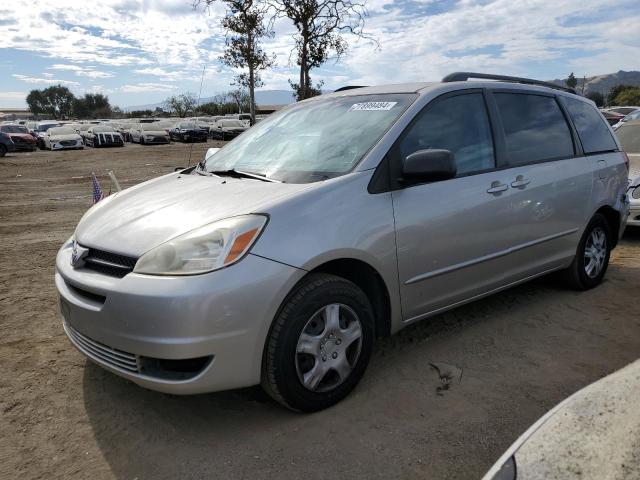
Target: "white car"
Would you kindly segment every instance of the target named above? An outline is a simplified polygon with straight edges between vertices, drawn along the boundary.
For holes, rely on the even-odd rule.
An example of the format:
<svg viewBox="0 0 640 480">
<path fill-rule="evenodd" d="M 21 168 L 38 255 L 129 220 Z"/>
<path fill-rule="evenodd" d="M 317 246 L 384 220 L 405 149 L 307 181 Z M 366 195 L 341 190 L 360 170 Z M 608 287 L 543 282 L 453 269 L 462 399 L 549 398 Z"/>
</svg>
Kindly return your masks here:
<svg viewBox="0 0 640 480">
<path fill-rule="evenodd" d="M 640 226 L 640 119 L 626 122 L 620 128 L 616 130 L 616 134 L 620 142 L 623 149 L 629 158 L 629 185 L 628 196 L 630 203 L 630 212 L 627 221 L 627 225 L 636 226 Z"/>
<path fill-rule="evenodd" d="M 621 127 L 623 124 L 629 121 L 634 120 L 640 119 L 640 109 L 638 109 L 628 114 L 624 117 L 617 123 L 612 126 L 612 127 L 614 131 Z"/>
<path fill-rule="evenodd" d="M 130 130 L 131 143 L 150 144 L 166 144 L 170 143 L 169 135 L 164 128 L 153 123 L 134 124 Z"/>
<path fill-rule="evenodd" d="M 84 146 L 82 138 L 73 128 L 67 127 L 55 127 L 47 129 L 42 139 L 44 147 L 44 149 L 52 150 L 75 149 L 83 149 Z"/>
<path fill-rule="evenodd" d="M 555 479 L 570 480 L 637 479 L 640 471 L 640 458 L 637 450 L 640 437 L 640 417 L 637 404 L 637 393 L 640 388 L 640 360 L 584 388 L 556 406 L 533 425 L 515 442 L 485 476 L 482 480 L 522 480 Z"/>
</svg>

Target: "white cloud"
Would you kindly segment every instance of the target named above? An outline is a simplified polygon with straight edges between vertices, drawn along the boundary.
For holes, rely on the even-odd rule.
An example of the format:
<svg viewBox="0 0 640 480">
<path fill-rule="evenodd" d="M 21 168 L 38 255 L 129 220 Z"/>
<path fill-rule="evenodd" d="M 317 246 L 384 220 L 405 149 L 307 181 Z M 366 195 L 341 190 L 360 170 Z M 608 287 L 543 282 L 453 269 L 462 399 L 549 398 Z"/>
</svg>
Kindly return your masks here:
<svg viewBox="0 0 640 480">
<path fill-rule="evenodd" d="M 130 84 L 124 85 L 118 89 L 120 91 L 126 93 L 158 92 L 169 92 L 176 88 L 176 86 L 158 83 L 138 83 L 136 84 Z"/>
<path fill-rule="evenodd" d="M 63 64 L 55 64 L 48 68 L 55 70 L 71 71 L 75 73 L 76 76 L 86 77 L 94 79 L 101 78 L 110 78 L 115 75 L 111 72 L 107 72 L 96 70 L 95 71 L 95 67 L 81 67 L 77 65 Z M 51 75 L 46 73 L 43 75 Z"/>
<path fill-rule="evenodd" d="M 32 84 L 36 84 L 55 85 L 57 84 L 69 86 L 77 86 L 80 84 L 78 82 L 52 78 L 49 76 L 39 77 L 35 77 L 19 74 L 13 74 L 12 76 L 17 79 L 24 82 Z"/>
</svg>

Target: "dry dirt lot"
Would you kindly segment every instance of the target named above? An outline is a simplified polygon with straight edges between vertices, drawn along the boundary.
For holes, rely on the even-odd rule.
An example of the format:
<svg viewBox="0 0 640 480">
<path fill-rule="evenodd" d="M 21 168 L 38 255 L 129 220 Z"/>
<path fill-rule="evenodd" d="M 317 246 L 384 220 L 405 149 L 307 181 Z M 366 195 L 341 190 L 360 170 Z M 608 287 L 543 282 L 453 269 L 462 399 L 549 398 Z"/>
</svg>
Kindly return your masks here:
<svg viewBox="0 0 640 480">
<path fill-rule="evenodd" d="M 128 479 L 233 478 L 323 479 L 370 478 L 477 479 L 530 424 L 567 395 L 640 357 L 640 231 L 629 231 L 614 254 L 605 284 L 587 293 L 570 292 L 547 277 L 410 327 L 395 337 L 380 342 L 364 380 L 348 399 L 330 410 L 311 415 L 294 414 L 273 403 L 258 388 L 189 397 L 174 397 L 144 390 L 89 363 L 64 337 L 53 280 L 54 255 L 91 202 L 91 170 L 98 174 L 106 191 L 110 187 L 105 171 L 111 168 L 126 187 L 186 164 L 190 145 L 128 146 L 121 149 L 13 154 L 0 159 L 0 236 L 2 240 L 0 284 L 0 478 Z M 431 362 L 441 362 L 461 368 L 461 375 L 450 382 L 439 377 Z M 193 157 L 197 162 L 210 144 L 193 146 Z"/>
</svg>

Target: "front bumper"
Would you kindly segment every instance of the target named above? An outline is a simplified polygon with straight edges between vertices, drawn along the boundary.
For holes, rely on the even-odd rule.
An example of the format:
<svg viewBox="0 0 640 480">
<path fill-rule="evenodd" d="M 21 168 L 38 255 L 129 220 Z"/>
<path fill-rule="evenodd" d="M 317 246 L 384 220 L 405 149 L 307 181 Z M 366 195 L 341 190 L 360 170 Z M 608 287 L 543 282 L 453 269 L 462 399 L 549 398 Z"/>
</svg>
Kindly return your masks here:
<svg viewBox="0 0 640 480">
<path fill-rule="evenodd" d="M 57 253 L 55 281 L 59 293 L 66 331 L 73 344 L 89 358 L 103 367 L 144 387 L 172 394 L 194 394 L 250 386 L 259 383 L 263 349 L 271 322 L 285 296 L 305 272 L 296 268 L 250 254 L 236 265 L 208 274 L 184 277 L 161 277 L 131 273 L 122 278 L 111 277 L 86 269 L 75 269 L 70 265 L 71 247 L 65 246 Z M 147 358 L 173 360 L 203 358 L 212 358 L 201 371 L 186 379 L 174 380 L 136 370 L 135 366 Z M 129 362 L 108 361 L 111 355 Z"/>
<path fill-rule="evenodd" d="M 83 149 L 84 145 L 80 142 L 76 142 L 76 143 L 68 145 L 64 145 L 59 143 L 52 143 L 51 146 L 51 150 L 55 150 L 76 149 Z"/>
</svg>

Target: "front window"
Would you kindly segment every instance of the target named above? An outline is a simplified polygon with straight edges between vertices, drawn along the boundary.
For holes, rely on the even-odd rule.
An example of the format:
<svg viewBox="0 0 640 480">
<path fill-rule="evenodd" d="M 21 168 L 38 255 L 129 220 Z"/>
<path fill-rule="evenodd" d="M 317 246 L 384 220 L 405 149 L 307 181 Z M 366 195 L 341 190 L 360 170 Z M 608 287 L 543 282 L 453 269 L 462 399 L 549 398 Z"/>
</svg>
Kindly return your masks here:
<svg viewBox="0 0 640 480">
<path fill-rule="evenodd" d="M 42 124 L 44 125 L 39 125 L 37 129 L 38 132 L 45 132 L 52 128 L 60 126 L 57 124 Z"/>
<path fill-rule="evenodd" d="M 207 160 L 204 167 L 207 171 L 225 171 L 233 169 L 255 173 L 277 180 L 293 183 L 309 183 L 343 175 L 355 167 L 358 163 L 416 98 L 414 94 L 386 94 L 379 95 L 341 96 L 301 102 L 271 116 L 247 131 Z"/>
<path fill-rule="evenodd" d="M 72 135 L 77 133 L 72 129 L 67 127 L 55 127 L 50 129 L 50 135 Z"/>
</svg>

